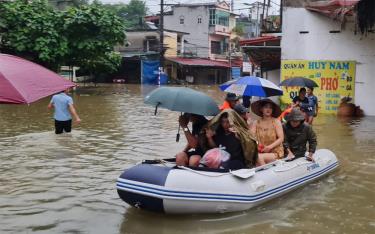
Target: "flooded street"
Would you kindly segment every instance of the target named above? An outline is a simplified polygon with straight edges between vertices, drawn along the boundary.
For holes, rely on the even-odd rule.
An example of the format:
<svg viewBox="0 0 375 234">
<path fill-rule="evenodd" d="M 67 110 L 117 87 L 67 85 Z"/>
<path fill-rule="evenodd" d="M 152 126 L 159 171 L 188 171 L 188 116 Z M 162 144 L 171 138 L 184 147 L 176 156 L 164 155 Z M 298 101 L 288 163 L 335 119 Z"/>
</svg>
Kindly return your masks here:
<svg viewBox="0 0 375 234">
<path fill-rule="evenodd" d="M 184 147 L 184 139 L 179 143 L 175 143 L 178 113 L 160 109 L 157 116 L 153 116 L 154 108 L 143 104 L 143 97 L 151 89 L 137 85 L 101 85 L 101 87 L 81 87 L 72 95 L 82 122 L 79 126 L 74 125 L 72 134 L 68 134 L 56 136 L 53 131 L 52 113 L 46 107 L 50 99 L 45 99 L 29 106 L 0 105 L 0 152 L 1 157 L 0 176 L 0 233 L 200 233 L 369 233 L 375 233 L 375 117 L 368 117 L 357 120 L 339 120 L 334 116 L 319 116 L 316 120 L 314 126 L 318 136 L 318 148 L 328 148 L 335 152 L 340 162 L 339 169 L 323 179 L 256 208 L 245 212 L 216 215 L 162 215 L 139 210 L 128 206 L 118 197 L 116 189 L 116 179 L 124 169 L 143 159 L 163 158 L 172 156 Z M 225 95 L 215 87 L 200 86 L 195 88 L 206 92 L 220 103 Z"/>
</svg>

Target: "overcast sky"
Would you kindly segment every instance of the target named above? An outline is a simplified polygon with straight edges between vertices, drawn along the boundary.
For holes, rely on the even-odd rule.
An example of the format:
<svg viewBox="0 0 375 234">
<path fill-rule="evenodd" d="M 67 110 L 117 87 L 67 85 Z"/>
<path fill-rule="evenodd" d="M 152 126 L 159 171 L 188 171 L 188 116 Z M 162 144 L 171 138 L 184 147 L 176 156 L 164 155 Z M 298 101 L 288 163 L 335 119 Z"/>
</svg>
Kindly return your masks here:
<svg viewBox="0 0 375 234">
<path fill-rule="evenodd" d="M 263 0 L 234 0 L 234 7 L 235 13 L 239 13 L 238 14 L 242 13 L 247 14 L 248 10 L 242 8 L 247 8 L 247 6 L 243 4 L 246 3 L 252 3 L 258 1 L 263 2 Z M 152 14 L 158 13 L 160 10 L 160 0 L 145 0 L 146 4 L 149 9 L 149 13 Z M 215 2 L 215 0 L 164 0 L 164 3 L 170 4 L 185 3 L 200 3 Z M 280 7 L 276 6 L 280 4 L 280 0 L 271 0 L 271 4 L 272 8 L 270 10 L 269 15 L 273 15 L 278 14 L 279 8 Z M 101 2 L 106 3 L 127 3 L 131 0 L 100 0 Z M 226 2 L 230 2 L 229 0 Z M 277 5 L 274 4 L 276 3 Z"/>
</svg>

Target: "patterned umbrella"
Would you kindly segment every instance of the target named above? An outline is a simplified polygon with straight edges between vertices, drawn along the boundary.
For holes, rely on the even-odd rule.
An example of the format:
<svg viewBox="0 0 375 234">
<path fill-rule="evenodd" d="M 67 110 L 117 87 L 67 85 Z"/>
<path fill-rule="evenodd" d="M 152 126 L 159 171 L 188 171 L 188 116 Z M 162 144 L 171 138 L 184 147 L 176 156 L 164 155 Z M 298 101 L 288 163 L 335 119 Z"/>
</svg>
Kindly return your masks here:
<svg viewBox="0 0 375 234">
<path fill-rule="evenodd" d="M 267 97 L 274 96 L 279 96 L 283 95 L 283 90 L 270 81 L 259 77 L 250 76 L 246 76 L 237 79 L 231 80 L 219 86 L 221 90 L 227 92 L 234 93 L 238 95 L 249 96 Z"/>
</svg>

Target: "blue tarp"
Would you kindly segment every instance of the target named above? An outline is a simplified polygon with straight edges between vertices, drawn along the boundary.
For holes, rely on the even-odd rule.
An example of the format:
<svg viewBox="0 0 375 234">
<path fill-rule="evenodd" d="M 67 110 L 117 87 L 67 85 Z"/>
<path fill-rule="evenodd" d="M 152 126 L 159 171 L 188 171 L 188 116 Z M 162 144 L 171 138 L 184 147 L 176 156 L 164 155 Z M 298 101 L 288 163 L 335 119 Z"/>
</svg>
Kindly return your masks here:
<svg viewBox="0 0 375 234">
<path fill-rule="evenodd" d="M 168 79 L 168 78 L 166 74 L 161 74 L 160 77 L 160 82 L 159 79 L 159 74 L 158 70 L 159 68 L 159 64 L 160 64 L 158 60 L 142 60 L 142 84 L 152 84 L 150 85 L 166 84 Z"/>
</svg>

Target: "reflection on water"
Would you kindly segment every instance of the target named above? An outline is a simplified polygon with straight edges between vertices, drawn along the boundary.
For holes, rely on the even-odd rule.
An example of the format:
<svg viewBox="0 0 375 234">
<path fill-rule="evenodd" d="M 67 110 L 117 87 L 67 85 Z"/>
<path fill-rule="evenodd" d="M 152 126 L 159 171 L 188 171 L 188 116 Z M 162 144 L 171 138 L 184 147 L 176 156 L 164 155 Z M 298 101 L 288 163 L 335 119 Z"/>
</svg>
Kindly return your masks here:
<svg viewBox="0 0 375 234">
<path fill-rule="evenodd" d="M 313 126 L 317 132 L 320 148 L 329 148 L 336 153 L 340 161 L 339 170 L 320 181 L 314 183 L 278 199 L 246 212 L 215 215 L 187 215 L 181 216 L 150 213 L 130 207 L 119 199 L 115 187 L 115 181 L 122 171 L 139 160 L 166 157 L 170 156 L 184 147 L 184 140 L 175 144 L 178 113 L 160 109 L 157 116 L 153 116 L 153 108 L 143 104 L 142 98 L 154 87 L 143 87 L 136 85 L 108 85 L 100 87 L 83 87 L 77 90 L 73 96 L 83 123 L 79 126 L 74 126 L 73 133 L 57 136 L 53 132 L 52 114 L 45 108 L 49 100 L 43 100 L 30 106 L 20 106 L 0 105 L 0 144 L 1 156 L 0 179 L 0 233 L 26 233 L 30 232 L 53 233 L 251 233 L 375 233 L 374 194 L 375 144 L 375 118 L 353 119 L 337 119 L 333 116 L 320 116 Z M 223 100 L 224 94 L 215 87 L 194 87 L 203 90 L 218 101 Z"/>
</svg>

